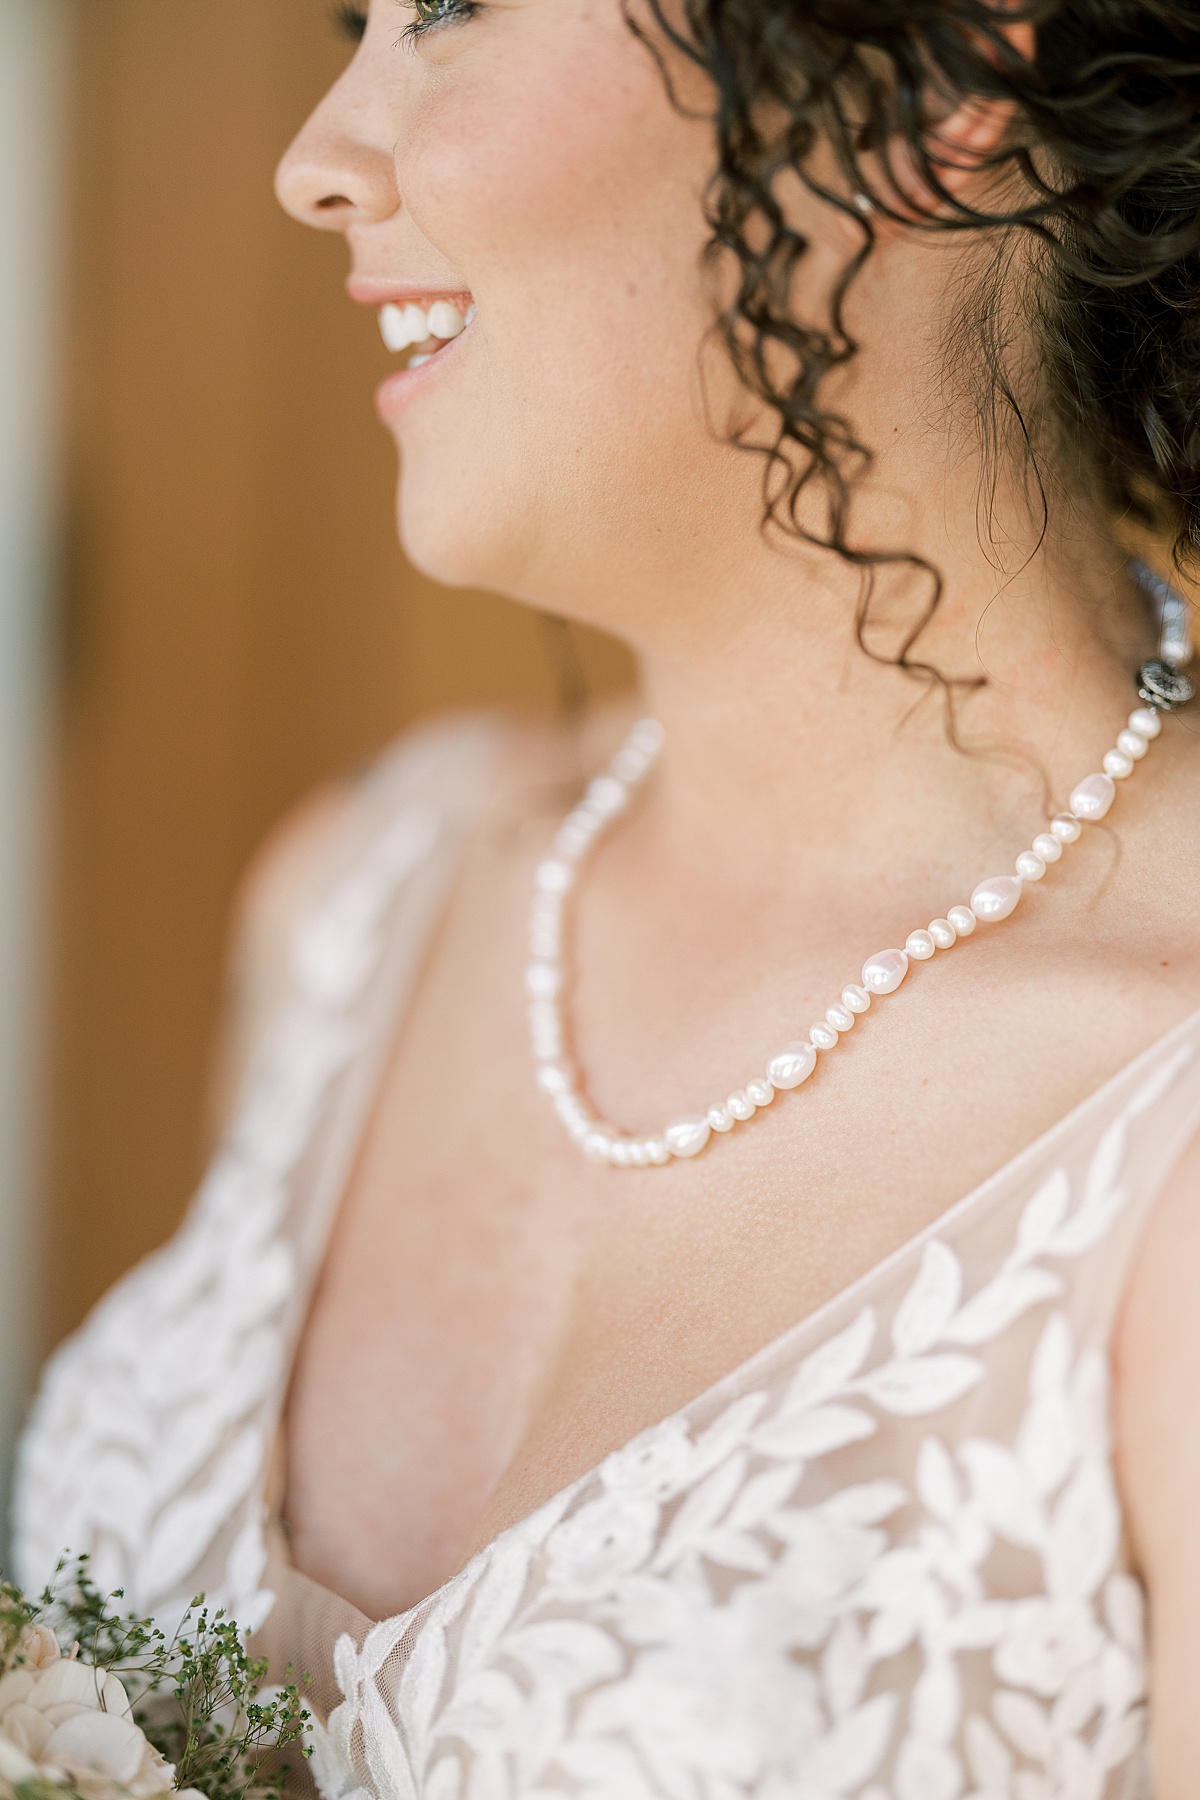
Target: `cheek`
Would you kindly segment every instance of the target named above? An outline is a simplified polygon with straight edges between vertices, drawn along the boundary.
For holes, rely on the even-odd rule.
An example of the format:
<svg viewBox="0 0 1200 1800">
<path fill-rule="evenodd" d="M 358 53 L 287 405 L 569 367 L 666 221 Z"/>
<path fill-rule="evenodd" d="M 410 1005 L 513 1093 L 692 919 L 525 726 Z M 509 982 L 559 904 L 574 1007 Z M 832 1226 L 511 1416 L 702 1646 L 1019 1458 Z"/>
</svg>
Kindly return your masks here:
<svg viewBox="0 0 1200 1800">
<path fill-rule="evenodd" d="M 479 331 L 458 373 L 405 419 L 402 519 L 409 552 L 442 578 L 518 585 L 532 554 L 577 536 L 584 517 L 602 531 L 616 514 L 627 532 L 654 472 L 687 464 L 687 440 L 706 438 L 695 395 L 697 347 L 711 316 L 699 264 L 706 236 L 700 202 L 712 155 L 710 127 L 677 114 L 645 52 L 618 19 L 611 32 L 561 36 L 533 65 L 521 58 L 509 76 L 495 65 L 487 78 L 453 81 L 429 100 L 404 156 L 401 177 L 411 221 L 475 295 Z"/>
</svg>

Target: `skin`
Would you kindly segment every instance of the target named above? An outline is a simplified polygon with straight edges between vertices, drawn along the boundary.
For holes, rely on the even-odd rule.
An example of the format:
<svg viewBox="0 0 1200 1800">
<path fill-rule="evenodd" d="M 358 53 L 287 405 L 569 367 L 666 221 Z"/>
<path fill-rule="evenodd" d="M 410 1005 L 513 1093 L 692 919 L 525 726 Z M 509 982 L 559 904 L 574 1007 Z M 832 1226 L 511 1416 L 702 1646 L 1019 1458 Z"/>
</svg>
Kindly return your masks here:
<svg viewBox="0 0 1200 1800">
<path fill-rule="evenodd" d="M 627 1129 L 648 1130 L 725 1094 L 832 998 L 869 952 L 944 911 L 1044 826 L 1043 770 L 1057 805 L 1111 742 L 1131 705 L 1129 673 L 1150 646 L 1110 531 L 1080 498 L 1058 510 L 1039 553 L 1016 474 L 1002 467 L 995 511 L 1007 574 L 976 532 L 980 461 L 971 401 L 947 373 L 944 340 L 975 246 L 886 224 L 851 304 L 861 351 L 836 396 L 878 458 L 856 501 L 855 539 L 917 548 L 944 573 L 947 592 L 921 653 L 951 675 L 988 679 L 960 708 L 963 738 L 1017 753 L 967 756 L 948 743 L 939 702 L 853 644 L 856 584 L 836 560 L 761 533 L 760 467 L 709 427 L 753 415 L 720 356 L 700 349 L 712 309 L 699 200 L 713 160 L 709 126 L 676 110 L 613 0 L 499 0 L 398 47 L 408 10 L 373 0 L 363 46 L 284 158 L 278 192 L 297 219 L 346 234 L 358 299 L 407 292 L 473 299 L 476 323 L 384 412 L 401 454 L 399 525 L 411 558 L 439 580 L 487 586 L 621 634 L 639 654 L 644 706 L 667 726 L 667 749 L 653 785 L 592 863 L 578 903 L 573 1018 L 594 1102 Z M 1200 877 L 1200 748 L 1187 721 L 1171 723 L 1106 832 L 1088 833 L 1064 873 L 1026 897 L 1018 920 L 924 970 L 804 1091 L 695 1162 L 640 1173 L 592 1169 L 569 1144 L 529 1076 L 520 984 L 531 873 L 555 826 L 549 796 L 612 750 L 628 720 L 597 713 L 574 741 L 558 728 L 514 725 L 487 807 L 398 1036 L 330 1247 L 295 1370 L 286 1423 L 287 1521 L 298 1566 L 377 1618 L 404 1609 L 443 1582 L 494 1534 L 733 1367 L 928 1223 L 1200 1003 L 1200 930 L 1189 902 Z M 1115 1352 L 1120 1476 L 1153 1608 L 1157 1800 L 1183 1800 L 1200 1759 L 1200 1718 L 1187 1690 L 1200 1658 L 1200 1343 L 1192 1301 L 1200 1276 L 1193 1155 L 1159 1208 L 1130 1288 Z M 312 806 L 263 857 L 246 900 L 247 984 L 265 1006 L 271 953 L 339 810 L 335 794 Z M 813 241 L 795 302 L 814 308 L 860 233 L 854 221 L 797 194 L 789 199 Z M 950 150 L 985 151 L 1007 121 L 966 106 L 941 127 Z M 898 580 L 882 590 L 879 650 L 891 653 L 920 598 Z"/>
</svg>

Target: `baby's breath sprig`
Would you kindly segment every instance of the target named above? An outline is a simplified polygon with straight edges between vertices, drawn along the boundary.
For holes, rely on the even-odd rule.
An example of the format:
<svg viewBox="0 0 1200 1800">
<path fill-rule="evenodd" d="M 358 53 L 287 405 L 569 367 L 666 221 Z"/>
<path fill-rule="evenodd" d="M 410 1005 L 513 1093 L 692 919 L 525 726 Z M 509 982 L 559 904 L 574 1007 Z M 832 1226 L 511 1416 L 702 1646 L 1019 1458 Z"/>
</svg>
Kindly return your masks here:
<svg viewBox="0 0 1200 1800">
<path fill-rule="evenodd" d="M 197 1596 L 171 1636 L 152 1620 L 121 1611 L 122 1590 L 106 1595 L 91 1577 L 86 1556 L 62 1562 L 37 1603 L 30 1602 L 20 1589 L 0 1579 L 0 1678 L 28 1663 L 43 1633 L 52 1637 L 50 1650 L 119 1680 L 132 1708 L 132 1718 L 146 1739 L 171 1768 L 173 1791 L 201 1800 L 281 1800 L 287 1777 L 287 1752 L 294 1747 L 306 1756 L 304 1707 L 298 1682 L 267 1688 L 267 1662 L 249 1656 L 236 1622 L 222 1609 L 212 1610 Z M 73 1800 L 74 1786 L 40 1780 L 6 1784 L 17 1800 Z M 6 1787 L 0 1769 L 0 1795 Z"/>
</svg>

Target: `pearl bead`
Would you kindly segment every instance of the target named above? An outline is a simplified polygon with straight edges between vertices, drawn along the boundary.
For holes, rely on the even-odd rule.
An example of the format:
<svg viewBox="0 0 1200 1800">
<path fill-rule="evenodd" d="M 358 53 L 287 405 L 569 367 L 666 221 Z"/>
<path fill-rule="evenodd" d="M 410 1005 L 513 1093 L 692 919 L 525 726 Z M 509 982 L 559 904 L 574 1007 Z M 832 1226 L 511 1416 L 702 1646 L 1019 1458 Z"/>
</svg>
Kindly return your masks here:
<svg viewBox="0 0 1200 1800">
<path fill-rule="evenodd" d="M 748 1099 L 757 1107 L 761 1108 L 770 1104 L 775 1096 L 774 1085 L 766 1079 L 756 1077 L 747 1083 L 745 1091 Z"/>
<path fill-rule="evenodd" d="M 743 1090 L 738 1090 L 729 1095 L 725 1103 L 725 1109 L 736 1120 L 744 1122 L 753 1117 L 756 1110 L 755 1104 Z"/>
<path fill-rule="evenodd" d="M 529 946 L 531 955 L 538 960 L 547 961 L 557 961 L 561 951 L 561 935 L 557 932 L 538 930 L 530 933 Z"/>
<path fill-rule="evenodd" d="M 1085 778 L 1079 783 L 1070 796 L 1071 811 L 1081 820 L 1088 822 L 1097 822 L 1105 817 L 1115 800 L 1115 785 L 1109 774 L 1105 772 L 1093 774 Z"/>
<path fill-rule="evenodd" d="M 952 947 L 956 943 L 958 934 L 952 923 L 946 917 L 932 920 L 928 928 L 928 933 L 937 949 L 944 951 Z"/>
<path fill-rule="evenodd" d="M 585 801 L 587 808 L 601 820 L 606 821 L 620 813 L 628 804 L 629 796 L 626 784 L 611 775 L 601 775 L 592 781 L 586 790 Z"/>
<path fill-rule="evenodd" d="M 623 1167 L 629 1165 L 631 1145 L 627 1140 L 617 1139 L 610 1143 L 608 1155 L 609 1162 L 615 1167 Z"/>
<path fill-rule="evenodd" d="M 645 776 L 652 760 L 647 754 L 627 745 L 613 759 L 611 766 L 612 775 L 630 785 L 638 782 Z"/>
<path fill-rule="evenodd" d="M 574 881 L 575 871 L 566 863 L 559 859 L 548 859 L 538 866 L 535 876 L 535 884 L 539 891 L 546 894 L 562 895 L 569 891 Z"/>
<path fill-rule="evenodd" d="M 552 1061 L 540 1063 L 536 1071 L 536 1080 L 542 1092 L 550 1096 L 565 1096 L 573 1090 L 573 1084 L 570 1072 L 564 1064 Z"/>
<path fill-rule="evenodd" d="M 851 984 L 843 989 L 841 997 L 842 1003 L 851 1014 L 860 1015 L 869 1010 L 871 1003 L 871 994 L 859 984 Z"/>
<path fill-rule="evenodd" d="M 1047 865 L 1044 859 L 1034 850 L 1027 850 L 1017 856 L 1015 866 L 1017 875 L 1026 881 L 1037 881 L 1043 878 L 1046 872 Z"/>
<path fill-rule="evenodd" d="M 1132 758 L 1135 762 L 1140 760 L 1147 754 L 1149 746 L 1148 740 L 1131 727 L 1119 732 L 1116 742 L 1117 749 Z"/>
<path fill-rule="evenodd" d="M 839 1041 L 839 1033 L 824 1021 L 820 1021 L 811 1027 L 809 1033 L 809 1041 L 818 1051 L 827 1051 L 833 1049 Z"/>
<path fill-rule="evenodd" d="M 1105 753 L 1103 760 L 1103 767 L 1106 774 L 1116 780 L 1125 779 L 1133 772 L 1134 759 L 1119 749 L 1112 749 Z"/>
<path fill-rule="evenodd" d="M 825 1016 L 827 1023 L 840 1033 L 844 1033 L 850 1030 L 855 1022 L 855 1015 L 843 1004 L 834 1003 L 827 1008 Z"/>
<path fill-rule="evenodd" d="M 663 1138 L 651 1138 L 646 1141 L 646 1155 L 648 1164 L 659 1166 L 664 1165 L 671 1160 L 671 1153 Z"/>
<path fill-rule="evenodd" d="M 892 948 L 879 952 L 865 963 L 862 970 L 862 984 L 873 995 L 884 995 L 892 993 L 901 985 L 908 971 L 909 959 L 904 951 Z"/>
<path fill-rule="evenodd" d="M 1061 859 L 1063 848 L 1061 841 L 1051 832 L 1042 832 L 1035 837 L 1032 844 L 1032 851 L 1046 864 L 1054 863 Z"/>
<path fill-rule="evenodd" d="M 774 1088 L 782 1090 L 794 1089 L 810 1076 L 816 1064 L 817 1056 L 815 1048 L 809 1043 L 796 1042 L 788 1045 L 768 1063 L 766 1073 Z"/>
<path fill-rule="evenodd" d="M 628 741 L 629 746 L 642 751 L 648 756 L 652 758 L 658 754 L 665 740 L 665 730 L 659 721 L 653 718 L 645 718 L 637 723 L 630 734 Z"/>
<path fill-rule="evenodd" d="M 538 962 L 528 965 L 525 974 L 525 984 L 527 995 L 536 1000 L 549 1000 L 555 998 L 561 990 L 563 979 L 561 967 L 553 962 Z"/>
<path fill-rule="evenodd" d="M 662 1134 L 667 1148 L 675 1157 L 690 1158 L 699 1154 L 710 1140 L 711 1128 L 706 1118 L 689 1116 L 674 1120 Z"/>
<path fill-rule="evenodd" d="M 977 919 L 986 923 L 998 922 L 1008 917 L 1015 909 L 1021 897 L 1022 883 L 1019 876 L 997 876 L 985 880 L 976 886 L 971 899 L 971 907 Z"/>
<path fill-rule="evenodd" d="M 725 1133 L 732 1129 L 735 1122 L 731 1114 L 722 1106 L 714 1106 L 708 1110 L 707 1121 L 714 1132 Z"/>
<path fill-rule="evenodd" d="M 612 1139 L 608 1133 L 594 1129 L 589 1131 L 582 1143 L 582 1150 L 587 1159 L 595 1163 L 608 1163 L 612 1143 Z"/>
<path fill-rule="evenodd" d="M 1064 845 L 1075 843 L 1082 834 L 1082 827 L 1079 819 L 1070 813 L 1060 813 L 1051 821 L 1050 832 Z"/>
<path fill-rule="evenodd" d="M 909 934 L 905 946 L 905 952 L 912 960 L 919 961 L 928 960 L 935 955 L 937 945 L 930 931 L 918 929 Z"/>
<path fill-rule="evenodd" d="M 649 1159 L 645 1142 L 641 1140 L 634 1140 L 628 1145 L 627 1155 L 629 1167 L 645 1167 Z"/>
<path fill-rule="evenodd" d="M 1156 709 L 1141 706 L 1130 713 L 1127 726 L 1148 742 L 1152 741 L 1160 735 L 1162 728 L 1161 716 Z"/>
<path fill-rule="evenodd" d="M 952 925 L 959 938 L 969 937 L 976 928 L 977 920 L 970 908 L 964 905 L 957 905 L 949 909 L 946 916 L 948 923 Z"/>
</svg>

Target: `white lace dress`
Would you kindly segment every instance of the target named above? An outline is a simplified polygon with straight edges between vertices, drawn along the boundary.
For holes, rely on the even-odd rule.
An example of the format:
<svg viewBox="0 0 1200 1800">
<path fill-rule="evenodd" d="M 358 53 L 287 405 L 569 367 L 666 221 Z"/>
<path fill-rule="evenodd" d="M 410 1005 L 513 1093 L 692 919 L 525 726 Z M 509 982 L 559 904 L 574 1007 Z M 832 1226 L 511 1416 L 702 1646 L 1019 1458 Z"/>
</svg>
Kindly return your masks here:
<svg viewBox="0 0 1200 1800">
<path fill-rule="evenodd" d="M 1108 1343 L 1123 1284 L 1149 1209 L 1200 1121 L 1200 1015 L 1177 1028 L 930 1228 L 701 1397 L 630 1443 L 482 1551 L 458 1577 L 407 1613 L 374 1625 L 271 1555 L 267 1525 L 268 1464 L 297 1335 L 385 1048 L 495 754 L 495 727 L 458 721 L 411 737 L 361 783 L 324 891 L 294 936 L 291 989 L 251 1071 L 234 1125 L 177 1238 L 125 1279 L 51 1363 L 25 1440 L 18 1494 L 19 1575 L 39 1585 L 64 1550 L 91 1552 L 97 1577 L 166 1618 L 202 1589 L 314 1673 L 315 1775 L 325 1800 L 850 1800 L 1123 1800 L 1146 1793 L 1142 1595 L 1131 1574 L 1110 1455 Z"/>
</svg>

